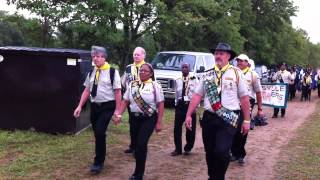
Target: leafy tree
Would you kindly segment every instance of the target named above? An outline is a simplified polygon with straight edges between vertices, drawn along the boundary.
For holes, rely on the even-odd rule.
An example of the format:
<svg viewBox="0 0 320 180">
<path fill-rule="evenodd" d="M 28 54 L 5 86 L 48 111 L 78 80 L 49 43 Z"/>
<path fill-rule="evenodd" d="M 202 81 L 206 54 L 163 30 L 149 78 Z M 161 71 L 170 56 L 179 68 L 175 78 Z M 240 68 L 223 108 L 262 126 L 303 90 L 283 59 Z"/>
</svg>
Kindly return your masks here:
<svg viewBox="0 0 320 180">
<path fill-rule="evenodd" d="M 16 14 L 10 15 L 3 11 L 0 11 L 0 43 L 2 46 L 9 45 L 16 45 L 20 46 L 24 45 L 33 46 L 39 46 L 41 41 L 39 37 L 39 33 L 41 32 L 41 26 L 36 19 L 26 19 L 22 16 Z"/>
</svg>

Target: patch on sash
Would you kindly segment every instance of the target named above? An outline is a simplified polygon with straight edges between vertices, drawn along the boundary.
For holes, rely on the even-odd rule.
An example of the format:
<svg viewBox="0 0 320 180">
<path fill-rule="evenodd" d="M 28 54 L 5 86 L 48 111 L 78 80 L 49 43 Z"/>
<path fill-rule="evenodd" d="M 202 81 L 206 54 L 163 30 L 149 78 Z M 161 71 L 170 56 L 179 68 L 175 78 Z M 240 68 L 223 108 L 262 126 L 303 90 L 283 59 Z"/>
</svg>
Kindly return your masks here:
<svg viewBox="0 0 320 180">
<path fill-rule="evenodd" d="M 235 80 L 231 77 L 226 77 L 225 80 L 233 80 L 231 81 Z"/>
<path fill-rule="evenodd" d="M 150 88 L 152 87 L 146 87 L 142 89 L 141 92 L 143 94 L 151 94 L 153 89 Z"/>
</svg>

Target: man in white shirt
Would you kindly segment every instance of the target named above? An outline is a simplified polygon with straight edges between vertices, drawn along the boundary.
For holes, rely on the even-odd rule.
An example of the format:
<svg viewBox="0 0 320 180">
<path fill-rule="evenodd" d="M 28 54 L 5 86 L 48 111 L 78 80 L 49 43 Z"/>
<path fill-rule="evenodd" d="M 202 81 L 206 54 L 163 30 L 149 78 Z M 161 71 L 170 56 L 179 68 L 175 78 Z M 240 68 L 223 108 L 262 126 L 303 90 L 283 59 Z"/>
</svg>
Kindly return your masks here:
<svg viewBox="0 0 320 180">
<path fill-rule="evenodd" d="M 182 127 L 185 120 L 189 104 L 198 82 L 196 77 L 189 75 L 190 65 L 185 62 L 182 66 L 182 76 L 175 81 L 175 113 L 174 134 L 174 138 L 175 150 L 171 153 L 171 157 L 172 156 L 182 155 Z M 192 130 L 186 129 L 186 144 L 184 147 L 184 154 L 187 156 L 194 146 L 196 130 L 196 111 L 192 115 Z"/>
<path fill-rule="evenodd" d="M 241 129 L 241 131 L 244 135 L 248 133 L 250 126 L 250 120 L 248 88 L 243 76 L 243 75 L 239 69 L 229 64 L 229 61 L 235 57 L 235 53 L 227 43 L 219 43 L 216 49 L 212 49 L 211 51 L 214 55 L 216 62 L 216 66 L 206 72 L 206 76 L 202 79 L 196 89 L 189 106 L 186 116 L 186 125 L 189 130 L 192 130 L 192 118 L 191 116 L 204 96 L 204 108 L 205 110 L 201 121 L 202 129 L 202 136 L 205 149 L 209 180 L 216 179 L 225 179 L 225 175 L 230 161 L 230 151 L 235 133 L 237 132 L 238 118 L 242 108 L 244 119 Z"/>
<path fill-rule="evenodd" d="M 280 83 L 289 84 L 289 83 L 291 80 L 291 76 L 290 71 L 289 73 L 286 69 L 286 65 L 287 64 L 283 63 L 281 64 L 280 65 L 280 69 L 277 73 L 276 72 L 272 78 L 276 83 Z M 274 113 L 272 117 L 273 118 L 277 118 L 278 116 L 279 110 L 280 108 L 274 108 Z M 285 112 L 286 108 L 281 108 L 281 113 L 281 117 L 283 117 L 285 116 Z"/>
</svg>

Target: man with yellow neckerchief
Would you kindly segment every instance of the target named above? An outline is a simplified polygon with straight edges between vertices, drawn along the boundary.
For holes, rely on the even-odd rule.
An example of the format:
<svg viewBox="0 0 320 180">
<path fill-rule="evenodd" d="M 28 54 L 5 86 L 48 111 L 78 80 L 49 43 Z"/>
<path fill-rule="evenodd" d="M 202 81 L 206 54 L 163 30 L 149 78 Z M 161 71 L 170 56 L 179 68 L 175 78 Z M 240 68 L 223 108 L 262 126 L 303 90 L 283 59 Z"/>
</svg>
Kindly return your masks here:
<svg viewBox="0 0 320 180">
<path fill-rule="evenodd" d="M 138 81 L 140 80 L 139 76 L 139 72 L 141 65 L 145 64 L 146 51 L 141 47 L 136 47 L 133 52 L 133 57 L 134 63 L 129 65 L 126 67 L 124 75 L 122 77 L 121 81 L 122 87 L 124 91 L 125 92 L 127 88 L 132 81 Z M 130 115 L 130 107 L 128 107 L 129 116 L 129 120 L 130 138 L 130 144 L 128 149 L 123 152 L 128 153 L 133 153 L 135 148 L 136 142 L 137 141 L 133 138 L 131 125 L 132 123 L 132 118 Z"/>
<path fill-rule="evenodd" d="M 175 80 L 175 109 L 174 132 L 174 138 L 175 150 L 171 154 L 171 156 L 177 156 L 182 154 L 182 127 L 185 120 L 187 110 L 191 99 L 196 87 L 198 81 L 196 77 L 189 74 L 190 69 L 190 65 L 187 63 L 183 63 L 181 68 L 182 72 L 182 77 Z M 192 131 L 186 128 L 186 144 L 184 147 L 184 155 L 188 155 L 194 146 L 196 130 L 196 111 L 192 115 Z"/>
<path fill-rule="evenodd" d="M 79 104 L 74 112 L 74 115 L 77 119 L 79 117 L 82 109 L 82 107 L 89 98 L 90 96 L 91 106 L 91 111 L 90 118 L 95 138 L 95 156 L 93 164 L 91 167 L 90 171 L 95 174 L 100 173 L 104 165 L 105 158 L 106 154 L 106 131 L 108 127 L 110 121 L 116 108 L 120 107 L 121 99 L 121 85 L 119 72 L 111 67 L 106 61 L 107 55 L 105 48 L 96 46 L 92 46 L 91 56 L 95 66 L 92 72 L 88 73 L 88 75 L 84 83 L 85 88 L 82 94 Z"/>
<path fill-rule="evenodd" d="M 261 117 L 262 115 L 263 117 L 262 104 L 262 98 L 261 93 L 262 89 L 259 78 L 258 79 L 258 74 L 250 69 L 250 65 L 249 62 L 250 60 L 248 56 L 244 54 L 240 54 L 237 58 L 236 56 L 237 64 L 238 68 L 241 69 L 248 87 L 250 102 L 251 105 L 250 116 L 255 103 L 255 98 L 257 98 L 258 110 L 257 115 Z M 234 138 L 231 150 L 232 155 L 231 160 L 232 161 L 238 160 L 238 164 L 242 165 L 245 163 L 244 158 L 246 155 L 245 146 L 247 139 L 248 134 L 243 135 L 240 130 L 240 128 L 243 122 L 243 115 L 244 114 L 240 113 L 239 120 L 238 130 Z"/>
<path fill-rule="evenodd" d="M 230 161 L 230 151 L 232 144 L 233 138 L 237 130 L 238 117 L 242 108 L 244 116 L 244 122 L 241 127 L 241 131 L 244 135 L 248 133 L 250 126 L 249 99 L 247 85 L 244 79 L 243 75 L 239 69 L 229 64 L 229 61 L 235 57 L 235 53 L 227 43 L 219 43 L 217 47 L 211 50 L 215 57 L 216 67 L 207 71 L 203 79 L 201 79 L 190 102 L 186 117 L 186 126 L 190 131 L 192 127 L 192 120 L 191 116 L 195 109 L 204 97 L 204 110 L 203 117 L 201 121 L 202 131 L 202 135 L 206 156 L 209 180 L 220 180 L 225 179 L 225 175 Z"/>
</svg>

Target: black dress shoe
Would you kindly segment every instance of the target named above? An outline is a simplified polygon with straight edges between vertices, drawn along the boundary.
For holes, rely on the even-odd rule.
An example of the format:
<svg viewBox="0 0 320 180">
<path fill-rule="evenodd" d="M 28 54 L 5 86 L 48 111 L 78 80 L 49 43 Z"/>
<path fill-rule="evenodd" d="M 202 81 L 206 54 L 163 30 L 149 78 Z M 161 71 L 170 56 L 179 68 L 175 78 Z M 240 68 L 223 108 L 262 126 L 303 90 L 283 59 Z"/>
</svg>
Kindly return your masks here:
<svg viewBox="0 0 320 180">
<path fill-rule="evenodd" d="M 143 180 L 142 176 L 133 175 L 129 177 L 129 180 Z"/>
<path fill-rule="evenodd" d="M 238 161 L 239 165 L 244 165 L 245 163 L 244 158 L 239 158 Z"/>
<path fill-rule="evenodd" d="M 170 155 L 173 156 L 177 156 L 182 154 L 182 152 L 173 151 Z"/>
<path fill-rule="evenodd" d="M 192 151 L 186 151 L 182 154 L 187 156 L 191 154 L 189 153 Z"/>
<path fill-rule="evenodd" d="M 235 156 L 231 156 L 230 161 L 232 162 L 238 160 L 239 158 Z"/>
<path fill-rule="evenodd" d="M 93 164 L 90 168 L 90 172 L 93 174 L 98 174 L 102 171 L 103 167 L 103 164 L 99 164 L 97 165 Z"/>
<path fill-rule="evenodd" d="M 133 153 L 134 151 L 135 150 L 128 148 L 130 149 L 125 150 L 124 153 L 129 154 Z"/>
</svg>

